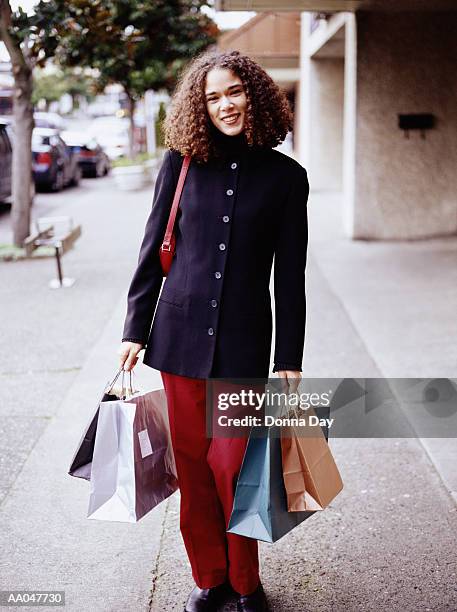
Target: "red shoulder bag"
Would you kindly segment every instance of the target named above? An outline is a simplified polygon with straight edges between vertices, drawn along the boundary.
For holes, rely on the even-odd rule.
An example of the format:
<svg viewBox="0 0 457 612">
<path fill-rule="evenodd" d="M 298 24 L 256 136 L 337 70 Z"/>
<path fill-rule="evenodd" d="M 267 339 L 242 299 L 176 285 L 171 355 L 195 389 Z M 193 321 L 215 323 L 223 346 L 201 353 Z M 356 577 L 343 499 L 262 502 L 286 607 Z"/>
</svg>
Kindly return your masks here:
<svg viewBox="0 0 457 612">
<path fill-rule="evenodd" d="M 175 193 L 163 241 L 159 251 L 160 261 L 164 276 L 167 276 L 171 267 L 174 255 L 175 255 L 176 241 L 174 233 L 174 225 L 185 180 L 191 160 L 191 155 L 185 155 Z"/>
</svg>

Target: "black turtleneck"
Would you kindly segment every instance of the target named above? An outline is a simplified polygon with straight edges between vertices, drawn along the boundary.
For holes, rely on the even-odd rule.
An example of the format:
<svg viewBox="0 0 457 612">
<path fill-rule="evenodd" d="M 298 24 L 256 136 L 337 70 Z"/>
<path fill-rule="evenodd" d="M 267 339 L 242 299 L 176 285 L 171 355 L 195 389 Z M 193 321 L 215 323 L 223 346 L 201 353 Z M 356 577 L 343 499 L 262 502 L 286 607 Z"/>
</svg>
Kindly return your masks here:
<svg viewBox="0 0 457 612">
<path fill-rule="evenodd" d="M 244 131 L 237 135 L 231 136 L 225 134 L 214 126 L 211 124 L 211 134 L 218 152 L 218 157 L 225 157 L 248 150 L 250 148 L 246 140 Z"/>
</svg>

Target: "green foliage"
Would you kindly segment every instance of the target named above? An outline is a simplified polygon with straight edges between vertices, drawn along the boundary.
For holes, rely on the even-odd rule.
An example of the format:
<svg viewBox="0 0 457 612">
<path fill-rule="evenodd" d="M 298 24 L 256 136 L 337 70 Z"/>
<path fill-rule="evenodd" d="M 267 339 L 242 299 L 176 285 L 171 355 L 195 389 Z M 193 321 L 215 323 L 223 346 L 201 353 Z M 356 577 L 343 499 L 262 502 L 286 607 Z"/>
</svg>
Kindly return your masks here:
<svg viewBox="0 0 457 612">
<path fill-rule="evenodd" d="M 121 157 L 117 159 L 112 161 L 112 168 L 119 167 L 123 167 L 141 165 L 147 161 L 155 158 L 157 156 L 147 153 L 142 153 L 137 155 L 133 158 Z"/>
<path fill-rule="evenodd" d="M 164 102 L 161 102 L 159 108 L 155 126 L 156 128 L 156 147 L 165 147 L 165 142 L 163 124 L 166 117 L 166 110 Z"/>
<path fill-rule="evenodd" d="M 54 101 L 58 101 L 65 92 L 65 89 L 61 74 L 43 74 L 37 73 L 34 78 L 34 86 L 32 98 L 32 102 L 35 106 L 40 100 L 44 99 L 47 104 Z"/>
<path fill-rule="evenodd" d="M 28 40 L 29 51 L 38 65 L 44 65 L 46 58 L 53 57 L 64 67 L 89 67 L 98 70 L 97 88 L 100 92 L 108 83 L 120 83 L 130 98 L 137 100 L 147 90 L 164 88 L 170 91 L 174 86 L 178 72 L 189 59 L 215 42 L 218 31 L 217 26 L 200 9 L 208 3 L 202 0 L 78 0 L 42 0 L 34 7 L 35 13 L 29 17 L 21 8 L 14 16 L 14 35 L 21 41 Z"/>
<path fill-rule="evenodd" d="M 0 246 L 0 261 L 13 261 L 19 259 L 25 258 L 25 249 L 16 246 L 12 244 L 6 243 L 2 243 Z"/>
<path fill-rule="evenodd" d="M 93 78 L 79 70 L 64 69 L 51 73 L 47 74 L 42 71 L 36 71 L 34 77 L 34 89 L 32 99 L 33 104 L 36 105 L 38 101 L 44 99 L 48 104 L 53 101 L 57 101 L 66 93 L 72 96 L 74 102 L 77 97 L 83 97 L 89 101 L 95 97 L 97 86 Z"/>
<path fill-rule="evenodd" d="M 82 97 L 89 101 L 94 99 L 98 90 L 98 82 L 94 77 L 87 74 L 82 69 L 69 70 L 71 69 L 63 69 L 62 76 L 65 86 L 65 92 L 72 96 L 74 98 L 78 96 Z"/>
</svg>

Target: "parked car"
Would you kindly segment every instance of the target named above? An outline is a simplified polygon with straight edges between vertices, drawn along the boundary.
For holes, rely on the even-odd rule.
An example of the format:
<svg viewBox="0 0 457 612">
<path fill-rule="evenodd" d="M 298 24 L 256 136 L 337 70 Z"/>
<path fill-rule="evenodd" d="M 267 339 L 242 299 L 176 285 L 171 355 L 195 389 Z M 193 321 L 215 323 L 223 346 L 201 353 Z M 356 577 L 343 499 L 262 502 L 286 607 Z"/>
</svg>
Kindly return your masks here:
<svg viewBox="0 0 457 612">
<path fill-rule="evenodd" d="M 67 145 L 78 157 L 78 162 L 82 171 L 83 176 L 96 177 L 105 176 L 109 171 L 111 166 L 109 158 L 95 137 L 75 131 L 62 131 L 60 135 Z"/>
<path fill-rule="evenodd" d="M 14 121 L 11 115 L 0 116 L 0 203 L 6 202 L 11 205 L 12 189 L 12 151 L 14 147 Z M 31 204 L 33 205 L 35 194 L 35 185 L 32 172 L 30 187 L 30 196 Z M 9 146 L 4 144 L 9 140 Z"/>
<path fill-rule="evenodd" d="M 65 143 L 60 136 L 58 130 L 46 128 L 34 128 L 32 136 L 33 175 L 37 188 L 46 188 L 55 191 L 59 191 L 64 187 L 68 185 L 78 185 L 81 178 L 82 172 L 78 162 L 78 155 L 73 152 Z"/>
<path fill-rule="evenodd" d="M 100 117 L 93 120 L 89 126 L 88 131 L 91 135 L 95 137 L 99 143 L 104 149 L 109 158 L 112 160 L 118 159 L 120 157 L 129 155 L 129 120 L 124 118 L 108 117 Z"/>
<path fill-rule="evenodd" d="M 0 202 L 3 202 L 11 197 L 12 181 L 12 147 L 10 138 L 8 133 L 8 129 L 6 123 L 0 123 Z"/>
<path fill-rule="evenodd" d="M 14 93 L 12 87 L 8 87 L 0 86 L 0 115 L 13 116 L 13 99 Z"/>
</svg>

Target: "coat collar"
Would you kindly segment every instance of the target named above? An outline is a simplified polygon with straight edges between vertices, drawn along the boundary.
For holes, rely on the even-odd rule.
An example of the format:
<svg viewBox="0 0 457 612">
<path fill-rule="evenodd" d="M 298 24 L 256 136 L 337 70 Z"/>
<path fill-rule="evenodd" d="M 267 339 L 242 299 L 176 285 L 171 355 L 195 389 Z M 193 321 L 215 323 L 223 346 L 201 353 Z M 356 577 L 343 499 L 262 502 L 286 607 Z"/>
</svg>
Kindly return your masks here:
<svg viewBox="0 0 457 612">
<path fill-rule="evenodd" d="M 252 146 L 248 145 L 244 132 L 235 136 L 228 136 L 213 126 L 211 126 L 211 131 L 218 150 L 218 156 L 209 161 L 217 168 L 224 169 L 229 162 L 242 159 L 246 156 L 251 154 L 260 149 L 260 147 Z"/>
</svg>

